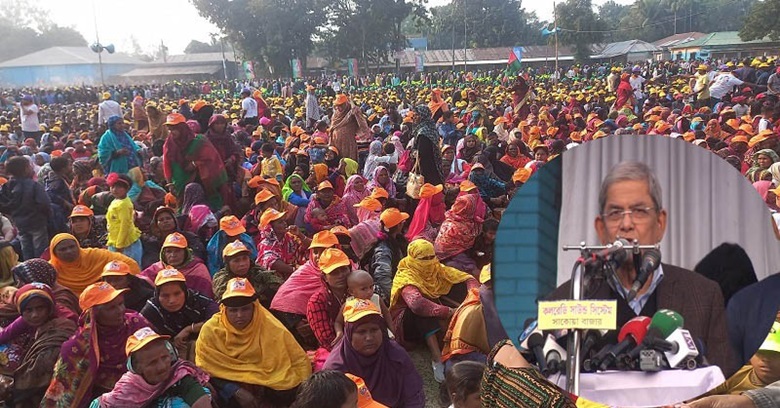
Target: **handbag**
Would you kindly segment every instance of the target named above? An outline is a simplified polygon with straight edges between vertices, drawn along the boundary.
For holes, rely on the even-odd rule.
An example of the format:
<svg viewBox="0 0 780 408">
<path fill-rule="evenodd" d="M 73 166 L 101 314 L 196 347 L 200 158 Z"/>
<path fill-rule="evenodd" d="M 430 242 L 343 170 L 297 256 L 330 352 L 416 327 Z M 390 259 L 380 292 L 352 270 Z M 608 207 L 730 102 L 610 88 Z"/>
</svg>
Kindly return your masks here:
<svg viewBox="0 0 780 408">
<path fill-rule="evenodd" d="M 420 193 L 421 188 L 425 182 L 424 176 L 419 172 L 419 159 L 417 156 L 415 159 L 415 163 L 408 175 L 408 179 L 406 185 L 406 194 L 410 197 L 414 199 L 419 199 Z"/>
</svg>

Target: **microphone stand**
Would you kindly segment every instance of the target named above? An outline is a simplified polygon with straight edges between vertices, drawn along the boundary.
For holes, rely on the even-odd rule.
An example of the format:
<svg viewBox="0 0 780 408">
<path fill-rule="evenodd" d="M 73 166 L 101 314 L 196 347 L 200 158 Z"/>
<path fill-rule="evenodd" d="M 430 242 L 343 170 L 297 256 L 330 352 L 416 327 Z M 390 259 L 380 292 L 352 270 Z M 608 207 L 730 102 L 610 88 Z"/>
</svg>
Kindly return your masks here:
<svg viewBox="0 0 780 408">
<path fill-rule="evenodd" d="M 573 265 L 571 280 L 571 300 L 583 300 L 584 293 L 588 293 L 588 287 L 592 279 L 585 279 L 588 275 L 593 276 L 613 277 L 617 274 L 608 262 L 599 261 L 584 268 L 586 259 L 590 259 L 593 252 L 608 249 L 613 245 L 586 245 L 584 241 L 577 245 L 565 245 L 561 248 L 565 251 L 580 250 L 581 256 Z M 566 391 L 572 394 L 579 395 L 579 378 L 581 370 L 581 362 L 580 357 L 582 333 L 582 329 L 573 329 L 568 341 L 567 350 L 568 357 L 566 363 Z M 658 249 L 659 245 L 639 245 L 635 239 L 632 245 L 627 245 L 622 248 L 635 254 L 644 249 Z"/>
</svg>

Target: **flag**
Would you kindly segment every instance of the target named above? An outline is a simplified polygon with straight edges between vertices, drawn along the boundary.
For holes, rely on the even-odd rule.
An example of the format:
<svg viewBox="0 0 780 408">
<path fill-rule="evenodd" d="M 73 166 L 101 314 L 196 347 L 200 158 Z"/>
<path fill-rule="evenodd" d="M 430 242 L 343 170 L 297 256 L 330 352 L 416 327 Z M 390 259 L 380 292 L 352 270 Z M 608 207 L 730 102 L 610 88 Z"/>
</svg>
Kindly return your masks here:
<svg viewBox="0 0 780 408">
<path fill-rule="evenodd" d="M 551 24 L 547 24 L 542 27 L 541 32 L 543 38 L 545 38 L 550 35 L 555 33 L 560 32 L 560 28 L 556 26 L 552 29 L 550 29 Z"/>
<path fill-rule="evenodd" d="M 514 75 L 518 73 L 521 68 L 521 64 L 523 48 L 521 47 L 514 47 L 510 53 L 508 60 L 507 73 L 510 75 Z"/>
</svg>

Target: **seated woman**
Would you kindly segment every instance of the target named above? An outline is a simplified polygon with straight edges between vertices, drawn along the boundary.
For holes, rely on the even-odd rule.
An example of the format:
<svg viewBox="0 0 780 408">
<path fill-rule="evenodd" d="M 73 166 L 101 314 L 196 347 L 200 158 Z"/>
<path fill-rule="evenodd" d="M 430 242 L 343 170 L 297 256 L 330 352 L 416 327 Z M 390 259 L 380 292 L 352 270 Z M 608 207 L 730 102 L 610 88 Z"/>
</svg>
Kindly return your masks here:
<svg viewBox="0 0 780 408">
<path fill-rule="evenodd" d="M 130 335 L 140 328 L 150 326 L 144 317 L 135 312 L 126 311 L 123 297 L 127 289 L 117 290 L 104 281 L 87 286 L 80 297 L 80 307 L 85 311 L 80 320 L 80 324 L 75 334 L 62 345 L 61 353 L 54 369 L 54 374 L 40 407 L 63 407 L 86 408 L 93 399 L 113 389 L 117 381 L 126 371 L 126 358 L 124 343 Z"/>
<path fill-rule="evenodd" d="M 224 267 L 222 252 L 227 244 L 234 241 L 241 241 L 252 253 L 253 260 L 257 257 L 256 248 L 252 237 L 246 233 L 246 229 L 241 223 L 236 216 L 230 215 L 222 218 L 219 223 L 220 229 L 212 236 L 207 245 L 208 261 L 208 271 L 211 276 Z"/>
<path fill-rule="evenodd" d="M 356 225 L 349 229 L 350 240 L 350 244 L 355 255 L 358 259 L 362 259 L 368 251 L 372 249 L 377 241 L 381 230 L 380 217 L 383 208 L 379 200 L 370 197 L 366 197 L 360 203 L 356 205 L 359 221 Z"/>
<path fill-rule="evenodd" d="M 418 238 L 426 239 L 430 242 L 434 242 L 439 230 L 439 228 L 445 219 L 446 208 L 442 185 L 435 186 L 426 183 L 421 187 L 419 201 L 408 230 L 406 234 L 406 239 L 410 242 Z"/>
<path fill-rule="evenodd" d="M 56 303 L 52 289 L 44 283 L 30 283 L 22 286 L 14 295 L 14 303 L 20 315 L 14 322 L 0 331 L 0 348 L 4 349 L 1 353 L 4 357 L 2 370 L 4 374 L 14 376 L 13 401 L 9 401 L 9 406 L 39 406 L 45 391 L 49 384 L 62 345 L 76 330 L 78 316 L 69 309 Z"/>
<path fill-rule="evenodd" d="M 455 285 L 466 282 L 466 289 L 477 288 L 479 282 L 472 276 L 459 270 L 441 264 L 436 256 L 433 244 L 421 238 L 410 243 L 408 249 L 409 255 L 399 263 L 397 272 L 393 280 L 390 302 L 390 310 L 394 319 L 397 337 L 402 344 L 410 344 L 424 341 L 430 352 L 435 379 L 440 383 L 444 381 L 444 367 L 441 361 L 441 350 L 437 334 L 441 331 L 441 323 L 447 323 L 462 300 L 464 291 L 460 289 L 460 295 L 452 288 L 465 289 Z"/>
<path fill-rule="evenodd" d="M 472 274 L 476 276 L 479 270 L 475 260 L 468 256 L 467 251 L 472 248 L 477 237 L 480 233 L 483 221 L 477 214 L 477 203 L 481 200 L 479 196 L 474 194 L 465 194 L 458 197 L 453 206 L 445 215 L 445 219 L 434 242 L 437 257 L 444 264 Z"/>
<path fill-rule="evenodd" d="M 48 285 L 52 290 L 55 303 L 71 310 L 78 317 L 81 313 L 78 297 L 70 290 L 57 282 L 57 272 L 51 264 L 39 258 L 34 258 L 19 264 L 12 269 L 14 277 L 20 286 L 32 283 L 42 283 Z M 0 311 L 5 318 L 5 306 Z M 15 312 L 11 319 L 15 319 L 19 314 Z M 4 326 L 8 324 L 3 323 Z"/>
<path fill-rule="evenodd" d="M 451 145 L 446 145 L 442 147 L 442 172 L 445 176 L 445 184 L 449 186 L 457 185 L 468 178 L 469 165 L 465 160 L 455 157 L 455 147 Z"/>
<path fill-rule="evenodd" d="M 387 326 L 380 312 L 370 300 L 351 298 L 344 306 L 345 334 L 333 349 L 326 360 L 324 368 L 352 374 L 365 379 L 365 383 L 374 400 L 389 407 L 403 407 L 408 408 L 425 406 L 425 398 L 422 379 L 410 357 L 404 349 L 388 336 Z"/>
<path fill-rule="evenodd" d="M 497 206 L 506 206 L 507 184 L 500 179 L 496 177 L 494 173 L 487 171 L 482 163 L 476 163 L 472 168 L 469 174 L 469 180 L 475 184 L 479 191 L 479 195 L 490 208 L 494 208 Z"/>
<path fill-rule="evenodd" d="M 349 219 L 344 206 L 339 197 L 335 195 L 334 187 L 328 180 L 320 183 L 307 208 L 304 220 L 310 227 L 313 232 L 319 232 L 337 225 L 342 225 L 348 227 L 352 226 Z M 315 217 L 312 213 L 317 209 L 324 210 L 327 217 L 323 223 L 323 220 Z"/>
<path fill-rule="evenodd" d="M 388 194 L 390 199 L 396 199 L 396 187 L 391 177 L 391 173 L 389 172 L 388 168 L 382 165 L 378 165 L 375 169 L 373 173 L 367 186 L 369 189 L 373 189 L 377 187 L 383 188 Z"/>
<path fill-rule="evenodd" d="M 260 190 L 255 196 L 254 201 L 254 207 L 248 212 L 244 216 L 241 221 L 246 230 L 246 233 L 255 240 L 260 240 L 260 218 L 263 212 L 267 209 L 272 208 L 276 209 L 278 206 L 278 201 L 275 195 L 269 190 Z"/>
<path fill-rule="evenodd" d="M 301 175 L 293 174 L 288 177 L 282 190 L 283 199 L 298 208 L 295 220 L 295 225 L 300 228 L 305 228 L 305 224 L 304 219 L 305 211 L 308 206 L 312 196 L 312 192 Z"/>
<path fill-rule="evenodd" d="M 220 405 L 245 408 L 256 407 L 261 403 L 273 406 L 289 406 L 293 401 L 299 385 L 311 375 L 312 368 L 309 358 L 293 337 L 277 319 L 257 301 L 255 292 L 250 282 L 242 278 L 234 278 L 227 283 L 227 288 L 221 299 L 220 311 L 205 323 L 196 343 L 196 365 L 211 375 L 211 384 L 217 388 Z"/>
<path fill-rule="evenodd" d="M 107 238 L 107 232 L 104 224 L 97 222 L 94 216 L 94 212 L 88 207 L 81 205 L 75 205 L 69 217 L 70 222 L 69 225 L 71 234 L 78 239 L 79 245 L 83 248 L 106 248 Z"/>
<path fill-rule="evenodd" d="M 142 235 L 141 239 L 143 244 L 143 257 L 141 267 L 144 269 L 156 262 L 160 261 L 160 254 L 162 249 L 162 245 L 166 237 L 175 232 L 179 233 L 185 237 L 194 256 L 198 257 L 205 262 L 207 258 L 206 253 L 205 246 L 201 240 L 196 234 L 180 229 L 178 223 L 174 209 L 169 207 L 159 206 L 155 211 L 151 221 L 148 233 Z"/>
<path fill-rule="evenodd" d="M 322 231 L 314 235 L 312 242 L 309 246 L 309 256 L 306 262 L 302 265 L 282 284 L 271 302 L 271 309 L 293 333 L 304 346 L 316 348 L 317 341 L 313 338 L 306 317 L 306 312 L 309 299 L 324 286 L 322 275 L 318 262 L 321 254 L 326 248 L 338 247 L 339 242 L 336 236 L 329 231 Z"/>
<path fill-rule="evenodd" d="M 136 262 L 131 258 L 120 253 L 112 252 L 106 249 L 92 248 L 81 248 L 76 238 L 71 234 L 58 234 L 51 240 L 50 247 L 52 252 L 50 262 L 57 272 L 57 282 L 71 290 L 78 296 L 89 285 L 99 281 L 104 267 L 108 263 L 112 261 L 123 261 L 128 265 L 133 274 L 138 274 L 140 269 Z"/>
<path fill-rule="evenodd" d="M 251 283 L 260 302 L 266 308 L 270 307 L 271 301 L 274 297 L 283 281 L 274 271 L 269 270 L 265 270 L 257 265 L 250 257 L 251 252 L 244 244 L 239 241 L 234 241 L 227 245 L 223 251 L 223 255 L 225 267 L 214 275 L 212 285 L 213 291 L 217 299 L 221 298 L 225 291 L 227 286 L 227 282 L 234 278 L 245 278 Z"/>
<path fill-rule="evenodd" d="M 306 316 L 309 324 L 317 340 L 320 348 L 330 351 L 333 347 L 336 337 L 335 324 L 343 304 L 347 297 L 347 279 L 352 269 L 352 263 L 344 252 L 336 248 L 327 248 L 319 258 L 318 264 L 322 273 L 321 278 L 324 284 L 319 291 L 312 295 L 307 305 Z"/>
<path fill-rule="evenodd" d="M 394 208 L 388 208 L 380 214 L 380 230 L 377 242 L 364 256 L 361 261 L 361 267 L 373 276 L 376 284 L 377 292 L 385 304 L 389 303 L 391 290 L 393 282 L 393 277 L 400 261 L 405 255 L 407 244 L 402 233 L 403 227 L 409 215 Z"/>
<path fill-rule="evenodd" d="M 168 236 L 163 243 L 159 261 L 146 268 L 140 275 L 150 283 L 153 283 L 159 271 L 166 268 L 173 268 L 178 270 L 187 278 L 187 287 L 210 298 L 214 298 L 212 287 L 212 280 L 207 268 L 200 259 L 193 257 L 192 252 L 185 237 L 178 233 L 173 233 Z"/>
<path fill-rule="evenodd" d="M 145 280 L 136 276 L 132 275 L 130 268 L 125 262 L 119 261 L 112 261 L 105 265 L 101 276 L 102 280 L 110 284 L 116 289 L 126 289 L 130 290 L 124 296 L 125 308 L 138 312 L 143 308 L 147 301 L 154 293 L 153 287 Z"/>
<path fill-rule="evenodd" d="M 285 217 L 285 213 L 269 208 L 263 212 L 260 218 L 260 239 L 257 245 L 258 258 L 257 262 L 261 268 L 275 271 L 281 278 L 286 279 L 301 265 L 306 261 L 305 250 L 312 241 L 303 235 L 297 227 L 293 226 L 288 227 Z"/>
<path fill-rule="evenodd" d="M 356 174 L 349 177 L 346 183 L 345 192 L 342 198 L 350 221 L 351 225 L 355 225 L 358 223 L 358 219 L 355 205 L 361 202 L 365 198 L 369 196 L 370 192 L 366 187 L 367 180 L 362 176 Z"/>
<path fill-rule="evenodd" d="M 117 382 L 113 390 L 92 401 L 90 408 L 133 407 L 150 407 L 154 408 L 177 407 L 212 408 L 211 392 L 208 386 L 209 375 L 188 361 L 179 359 L 169 341 L 169 336 L 161 336 L 147 326 L 138 330 L 127 339 L 125 350 L 128 357 L 128 371 Z"/>
<path fill-rule="evenodd" d="M 164 269 L 159 271 L 155 279 L 155 288 L 153 297 L 147 301 L 141 312 L 157 332 L 174 338 L 174 344 L 180 356 L 185 360 L 194 361 L 194 342 L 197 338 L 203 323 L 219 310 L 218 305 L 211 299 L 197 292 L 187 288 L 185 275 L 175 269 Z"/>
</svg>

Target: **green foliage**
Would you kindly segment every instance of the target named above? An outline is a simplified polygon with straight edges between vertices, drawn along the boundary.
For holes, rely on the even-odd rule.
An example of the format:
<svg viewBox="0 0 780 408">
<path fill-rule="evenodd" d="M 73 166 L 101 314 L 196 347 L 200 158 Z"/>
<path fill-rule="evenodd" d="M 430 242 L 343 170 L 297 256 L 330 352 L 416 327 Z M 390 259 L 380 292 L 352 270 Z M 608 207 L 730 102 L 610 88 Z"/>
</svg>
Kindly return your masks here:
<svg viewBox="0 0 780 408">
<path fill-rule="evenodd" d="M 604 27 L 603 23 L 594 12 L 591 0 L 567 0 L 566 2 L 558 4 L 556 10 L 559 26 L 566 29 L 559 32 L 559 41 L 563 44 L 573 46 L 575 51 L 575 59 L 580 62 L 586 62 L 589 58 L 591 54 L 591 45 L 603 41 L 604 37 Z"/>
<path fill-rule="evenodd" d="M 780 0 L 766 0 L 755 3 L 746 18 L 744 26 L 740 32 L 740 38 L 745 41 L 760 39 L 767 36 L 774 41 L 780 40 Z"/>
<path fill-rule="evenodd" d="M 0 5 L 0 50 L 0 61 L 10 60 L 34 52 L 56 46 L 87 46 L 87 42 L 81 34 L 72 28 L 59 26 L 51 22 L 46 12 L 28 1 L 10 0 L 1 0 Z"/>
<path fill-rule="evenodd" d="M 222 48 L 218 42 L 214 41 L 210 44 L 195 40 L 191 40 L 190 42 L 184 50 L 184 54 L 192 54 L 205 53 L 220 52 Z"/>
</svg>

